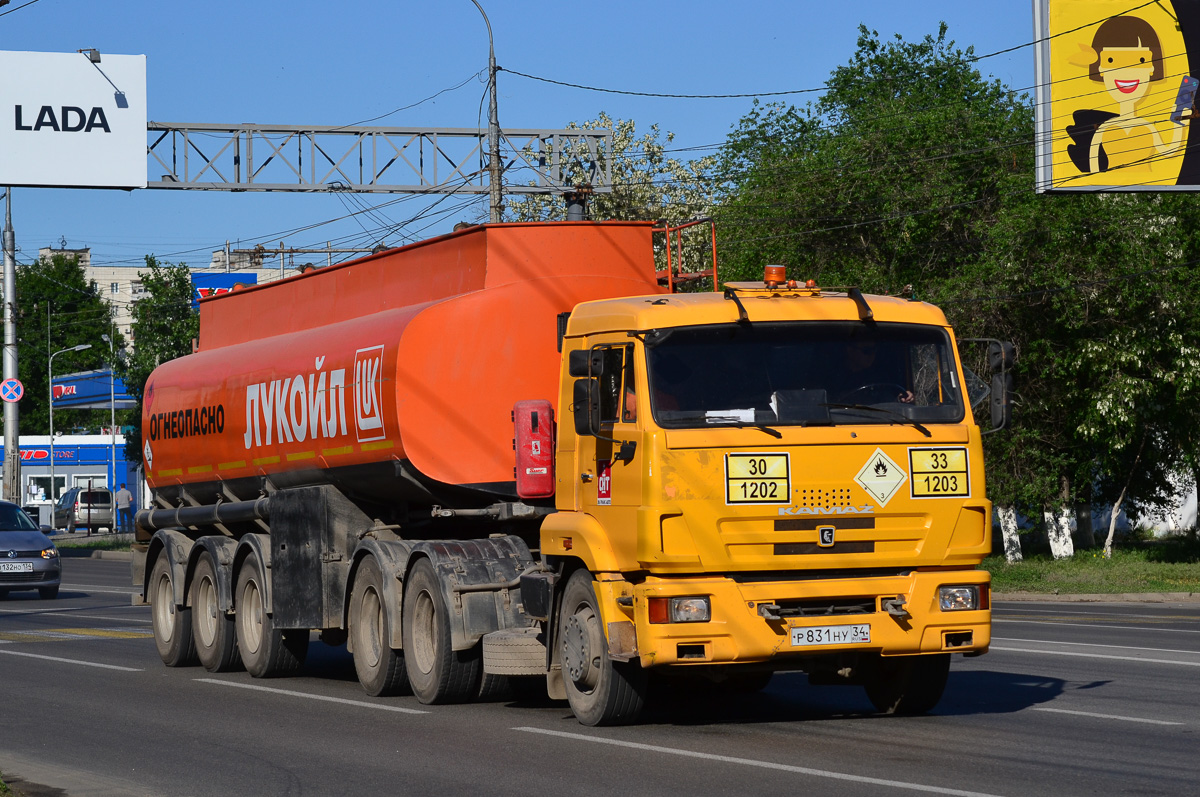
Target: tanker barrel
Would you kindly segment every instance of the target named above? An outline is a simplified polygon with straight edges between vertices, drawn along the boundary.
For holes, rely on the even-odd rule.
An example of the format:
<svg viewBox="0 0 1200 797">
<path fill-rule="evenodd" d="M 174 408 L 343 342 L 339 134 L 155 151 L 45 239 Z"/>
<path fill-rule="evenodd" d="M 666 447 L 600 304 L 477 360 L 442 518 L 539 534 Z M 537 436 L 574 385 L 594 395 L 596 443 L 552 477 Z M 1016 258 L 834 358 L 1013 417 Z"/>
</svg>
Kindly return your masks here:
<svg viewBox="0 0 1200 797">
<path fill-rule="evenodd" d="M 171 509 L 141 510 L 136 514 L 135 523 L 140 529 L 151 532 L 159 529 L 170 528 L 211 526 L 217 524 L 238 523 L 269 519 L 270 497 L 261 497 L 251 501 L 223 502 L 212 505 L 179 507 Z"/>
</svg>

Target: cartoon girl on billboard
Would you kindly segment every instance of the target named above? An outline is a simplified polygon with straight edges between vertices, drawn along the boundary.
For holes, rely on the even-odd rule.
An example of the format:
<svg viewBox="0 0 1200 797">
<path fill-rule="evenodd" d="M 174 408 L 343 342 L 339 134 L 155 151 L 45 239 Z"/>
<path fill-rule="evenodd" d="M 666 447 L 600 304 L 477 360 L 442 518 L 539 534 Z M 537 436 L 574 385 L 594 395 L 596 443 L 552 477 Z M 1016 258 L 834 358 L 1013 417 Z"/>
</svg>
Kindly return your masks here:
<svg viewBox="0 0 1200 797">
<path fill-rule="evenodd" d="M 1176 107 L 1168 140 L 1164 139 L 1156 122 L 1139 114 L 1139 107 L 1147 97 L 1152 83 L 1165 78 L 1162 48 L 1153 27 L 1143 19 L 1131 16 L 1117 16 L 1104 21 L 1097 29 L 1090 46 L 1079 44 L 1080 52 L 1069 60 L 1075 66 L 1087 67 L 1090 80 L 1100 82 L 1119 111 L 1083 110 L 1074 113 L 1073 124 L 1065 129 L 1074 142 L 1066 148 L 1069 156 L 1080 172 L 1093 173 L 1121 170 L 1130 173 L 1124 183 L 1144 183 L 1160 162 L 1181 152 L 1184 145 L 1186 124 L 1191 114 L 1190 97 L 1185 111 Z M 1193 79 L 1184 77 L 1185 87 Z M 1141 111 L 1153 110 L 1152 106 Z"/>
</svg>

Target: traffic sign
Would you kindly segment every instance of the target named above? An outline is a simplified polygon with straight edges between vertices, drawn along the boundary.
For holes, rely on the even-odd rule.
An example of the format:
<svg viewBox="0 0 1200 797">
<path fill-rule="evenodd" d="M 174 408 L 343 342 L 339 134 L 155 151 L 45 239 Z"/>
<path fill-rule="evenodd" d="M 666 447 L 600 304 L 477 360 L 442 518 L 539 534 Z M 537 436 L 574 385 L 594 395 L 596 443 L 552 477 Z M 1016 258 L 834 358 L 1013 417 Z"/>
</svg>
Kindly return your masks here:
<svg viewBox="0 0 1200 797">
<path fill-rule="evenodd" d="M 5 402 L 11 403 L 19 401 L 23 397 L 24 389 L 23 385 L 18 379 L 7 379 L 0 383 L 0 397 Z"/>
</svg>

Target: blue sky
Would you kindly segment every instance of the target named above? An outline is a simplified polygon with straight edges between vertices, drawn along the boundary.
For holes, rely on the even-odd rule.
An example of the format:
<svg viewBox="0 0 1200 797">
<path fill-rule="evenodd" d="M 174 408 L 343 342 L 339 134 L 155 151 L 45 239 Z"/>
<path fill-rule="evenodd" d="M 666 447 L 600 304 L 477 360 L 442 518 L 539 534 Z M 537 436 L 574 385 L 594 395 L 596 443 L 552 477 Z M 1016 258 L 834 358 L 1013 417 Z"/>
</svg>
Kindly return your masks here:
<svg viewBox="0 0 1200 797">
<path fill-rule="evenodd" d="M 95 47 L 103 53 L 147 55 L 148 117 L 157 122 L 349 125 L 409 105 L 468 79 L 487 66 L 487 31 L 471 0 L 232 1 L 64 0 L 13 0 L 0 15 L 0 49 L 63 52 Z M 853 53 L 859 22 L 881 32 L 916 39 L 947 21 L 951 38 L 981 55 L 1032 41 L 1032 0 L 981 2 L 857 0 L 829 4 L 797 0 L 704 0 L 541 4 L 480 0 L 492 22 L 498 65 L 532 75 L 578 84 L 631 91 L 685 94 L 738 94 L 815 88 Z M 12 215 L 21 262 L 29 262 L 42 246 L 92 247 L 95 264 L 137 264 L 150 252 L 167 261 L 203 265 L 225 241 L 278 245 L 282 231 L 347 215 L 346 201 L 334 195 L 44 189 L 16 189 Z M 499 116 L 502 128 L 553 128 L 594 118 L 600 112 L 675 133 L 674 148 L 718 145 L 750 105 L 750 99 L 690 100 L 633 97 L 561 87 L 500 73 Z M 483 81 L 470 80 L 463 87 L 371 124 L 438 127 L 486 127 Z M 980 62 L 980 68 L 1016 89 L 1033 85 L 1033 51 L 1028 47 Z M 282 239 L 291 247 L 323 246 L 330 238 L 362 246 L 367 236 L 357 220 L 346 219 Z M 446 232 L 455 221 L 479 215 L 468 206 L 424 229 L 420 223 L 408 231 L 419 238 Z M 379 211 L 391 223 L 399 224 L 419 211 L 422 198 Z M 363 196 L 372 205 L 393 197 Z"/>
</svg>

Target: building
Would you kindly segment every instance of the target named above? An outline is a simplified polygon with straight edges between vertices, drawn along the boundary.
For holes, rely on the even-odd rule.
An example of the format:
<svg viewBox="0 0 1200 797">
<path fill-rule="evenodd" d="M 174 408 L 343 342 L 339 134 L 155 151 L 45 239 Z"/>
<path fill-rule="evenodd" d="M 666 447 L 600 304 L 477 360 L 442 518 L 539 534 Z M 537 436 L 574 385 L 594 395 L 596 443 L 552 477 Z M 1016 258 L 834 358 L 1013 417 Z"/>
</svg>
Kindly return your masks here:
<svg viewBox="0 0 1200 797">
<path fill-rule="evenodd" d="M 41 523 L 48 525 L 53 501 L 71 487 L 117 487 L 124 482 L 135 496 L 134 505 L 142 507 L 145 490 L 140 464 L 125 461 L 125 438 L 121 435 L 56 435 L 52 446 L 48 435 L 20 436 L 22 500 L 23 505 L 37 508 Z M 51 497 L 51 460 L 53 464 L 54 498 Z"/>
</svg>

